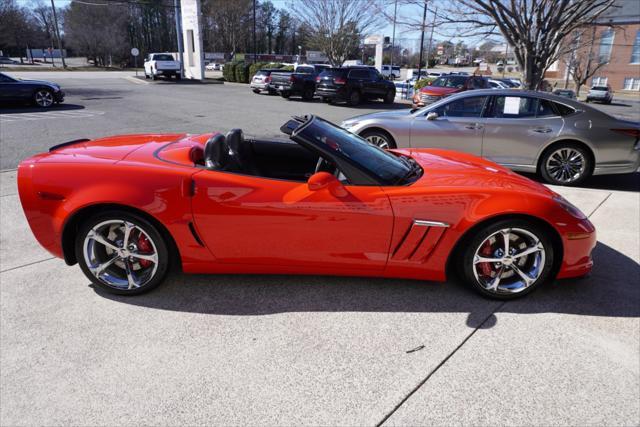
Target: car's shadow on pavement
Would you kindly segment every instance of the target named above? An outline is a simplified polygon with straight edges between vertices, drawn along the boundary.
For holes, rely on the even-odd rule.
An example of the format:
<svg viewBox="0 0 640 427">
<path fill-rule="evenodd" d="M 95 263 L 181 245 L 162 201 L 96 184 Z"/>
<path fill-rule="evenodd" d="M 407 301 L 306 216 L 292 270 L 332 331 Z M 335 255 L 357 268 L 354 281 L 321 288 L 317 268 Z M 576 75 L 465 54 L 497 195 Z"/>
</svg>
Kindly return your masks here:
<svg viewBox="0 0 640 427">
<path fill-rule="evenodd" d="M 472 328 L 492 328 L 498 320 L 491 312 L 496 311 L 512 313 L 561 313 L 590 316 L 623 317 L 640 317 L 640 266 L 634 260 L 599 242 L 594 252 L 595 266 L 591 276 L 577 280 L 560 280 L 546 286 L 521 299 L 504 303 L 483 298 L 457 282 L 439 283 L 395 279 L 351 278 L 320 276 L 222 275 L 174 275 L 156 290 L 137 296 L 120 296 L 107 293 L 94 287 L 95 292 L 105 298 L 122 303 L 158 309 L 217 315 L 251 316 L 293 312 L 386 312 L 409 313 L 415 312 L 444 313 L 455 312 L 468 313 L 466 325 Z"/>
<path fill-rule="evenodd" d="M 55 104 L 49 108 L 43 108 L 24 103 L 11 103 L 9 104 L 5 104 L 5 106 L 0 107 L 0 114 L 23 114 L 32 113 L 47 112 L 66 111 L 81 110 L 86 108 L 83 105 L 71 104 Z"/>
</svg>

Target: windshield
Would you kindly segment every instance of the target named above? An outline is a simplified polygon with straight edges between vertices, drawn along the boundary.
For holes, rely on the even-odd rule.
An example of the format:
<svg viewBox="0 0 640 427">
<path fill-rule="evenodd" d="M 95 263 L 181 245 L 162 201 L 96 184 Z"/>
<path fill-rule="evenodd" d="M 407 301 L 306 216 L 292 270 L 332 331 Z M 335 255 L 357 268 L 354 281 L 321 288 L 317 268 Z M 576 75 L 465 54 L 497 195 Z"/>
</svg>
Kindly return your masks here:
<svg viewBox="0 0 640 427">
<path fill-rule="evenodd" d="M 592 90 L 601 91 L 607 91 L 608 89 L 607 87 L 601 86 L 596 86 L 592 87 Z"/>
<path fill-rule="evenodd" d="M 349 163 L 384 185 L 401 185 L 407 183 L 410 178 L 415 175 L 419 167 L 412 159 L 397 156 L 370 143 L 360 137 L 318 117 L 313 117 L 307 125 L 302 127 L 295 137 L 301 137 L 307 142 L 315 146 L 319 151 L 328 153 Z"/>
<path fill-rule="evenodd" d="M 438 87 L 459 88 L 463 87 L 468 77 L 460 76 L 453 76 L 451 77 L 441 77 L 437 79 L 433 82 L 431 86 Z"/>
<path fill-rule="evenodd" d="M 153 60 L 160 61 L 173 61 L 174 59 L 171 55 L 165 54 L 157 54 L 153 56 Z"/>
<path fill-rule="evenodd" d="M 296 68 L 295 72 L 301 74 L 313 74 L 314 72 L 314 68 L 312 67 L 301 66 Z"/>
</svg>

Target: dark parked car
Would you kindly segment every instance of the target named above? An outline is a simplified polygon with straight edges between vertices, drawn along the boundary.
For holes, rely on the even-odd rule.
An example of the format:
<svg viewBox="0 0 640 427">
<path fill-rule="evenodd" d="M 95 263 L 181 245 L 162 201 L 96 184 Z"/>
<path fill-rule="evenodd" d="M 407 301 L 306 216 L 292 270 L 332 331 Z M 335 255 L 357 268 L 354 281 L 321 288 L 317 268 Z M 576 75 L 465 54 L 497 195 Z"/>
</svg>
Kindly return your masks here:
<svg viewBox="0 0 640 427">
<path fill-rule="evenodd" d="M 385 79 L 376 69 L 368 67 L 344 67 L 342 68 L 334 68 L 323 71 L 316 79 L 316 95 L 321 97 L 323 101 L 330 103 L 336 101 L 346 101 L 353 106 L 360 104 L 363 100 L 372 99 L 381 99 L 386 103 L 393 103 L 395 98 L 396 91 L 394 83 Z"/>
<path fill-rule="evenodd" d="M 576 94 L 573 90 L 567 89 L 557 89 L 553 91 L 553 94 L 571 99 L 576 99 Z"/>
<path fill-rule="evenodd" d="M 29 102 L 43 108 L 49 108 L 55 103 L 61 103 L 64 99 L 64 93 L 59 86 L 55 83 L 45 81 L 29 80 L 21 80 L 13 78 L 3 73 L 0 73 L 0 106 L 10 102 L 21 102 L 19 101 Z"/>
<path fill-rule="evenodd" d="M 288 98 L 291 96 L 299 96 L 308 101 L 313 99 L 316 86 L 316 77 L 323 71 L 329 67 L 326 65 L 301 65 L 296 68 L 294 72 L 273 72 L 271 78 L 271 84 L 283 98 Z"/>
</svg>

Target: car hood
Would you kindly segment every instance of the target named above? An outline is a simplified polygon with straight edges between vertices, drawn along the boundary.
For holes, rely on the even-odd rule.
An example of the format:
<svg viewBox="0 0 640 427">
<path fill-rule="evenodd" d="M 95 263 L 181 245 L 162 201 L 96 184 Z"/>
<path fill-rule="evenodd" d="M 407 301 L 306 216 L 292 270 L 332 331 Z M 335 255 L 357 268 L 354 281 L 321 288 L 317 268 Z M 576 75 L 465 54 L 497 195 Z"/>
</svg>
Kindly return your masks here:
<svg viewBox="0 0 640 427">
<path fill-rule="evenodd" d="M 389 119 L 408 118 L 413 117 L 409 109 L 399 109 L 401 110 L 384 111 L 366 114 L 352 117 L 343 121 L 343 123 L 349 123 L 358 122 L 371 119 Z"/>
<path fill-rule="evenodd" d="M 476 156 L 464 153 L 447 150 L 435 149 L 410 149 L 397 151 L 410 156 L 416 160 L 424 170 L 422 177 L 413 185 L 427 186 L 431 188 L 438 187 L 467 187 L 477 189 L 503 189 L 530 193 L 534 192 L 546 196 L 552 197 L 556 194 L 543 185 L 515 173 L 508 169 Z"/>
<path fill-rule="evenodd" d="M 84 139 L 67 142 L 50 148 L 49 153 L 49 157 L 67 156 L 72 156 L 80 159 L 88 157 L 117 161 L 122 160 L 129 154 L 148 143 L 169 142 L 177 140 L 186 135 L 182 134 L 137 134 L 135 135 L 122 135 L 102 138 L 92 140 Z"/>
<path fill-rule="evenodd" d="M 57 84 L 52 82 L 46 81 L 36 80 L 32 80 L 20 79 L 17 81 L 24 84 L 37 85 L 42 85 L 54 87 L 58 88 L 61 87 Z"/>
<path fill-rule="evenodd" d="M 437 87 L 433 86 L 426 86 L 422 88 L 421 87 L 420 92 L 424 94 L 439 96 L 446 95 L 462 91 L 462 89 L 460 88 Z"/>
</svg>

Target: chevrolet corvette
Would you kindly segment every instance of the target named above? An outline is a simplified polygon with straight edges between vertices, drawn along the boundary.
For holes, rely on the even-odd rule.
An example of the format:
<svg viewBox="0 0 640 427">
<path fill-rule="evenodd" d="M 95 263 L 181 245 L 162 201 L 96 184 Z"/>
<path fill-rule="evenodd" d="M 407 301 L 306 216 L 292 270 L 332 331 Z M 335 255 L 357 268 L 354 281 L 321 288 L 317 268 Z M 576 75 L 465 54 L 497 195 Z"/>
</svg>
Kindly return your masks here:
<svg viewBox="0 0 640 427">
<path fill-rule="evenodd" d="M 19 195 L 27 219 L 38 242 L 69 265 L 79 264 L 84 273 L 97 287 L 118 294 L 138 294 L 160 285 L 173 267 L 188 273 L 298 274 L 365 276 L 443 281 L 455 275 L 485 296 L 506 299 L 522 296 L 555 278 L 582 277 L 592 268 L 591 254 L 596 242 L 595 229 L 582 212 L 553 191 L 496 164 L 473 155 L 438 149 L 411 149 L 385 150 L 317 116 L 291 118 L 280 129 L 288 138 L 276 140 L 245 138 L 240 128 L 225 134 L 153 134 L 116 136 L 93 140 L 83 139 L 63 143 L 23 161 L 18 168 Z"/>
</svg>

